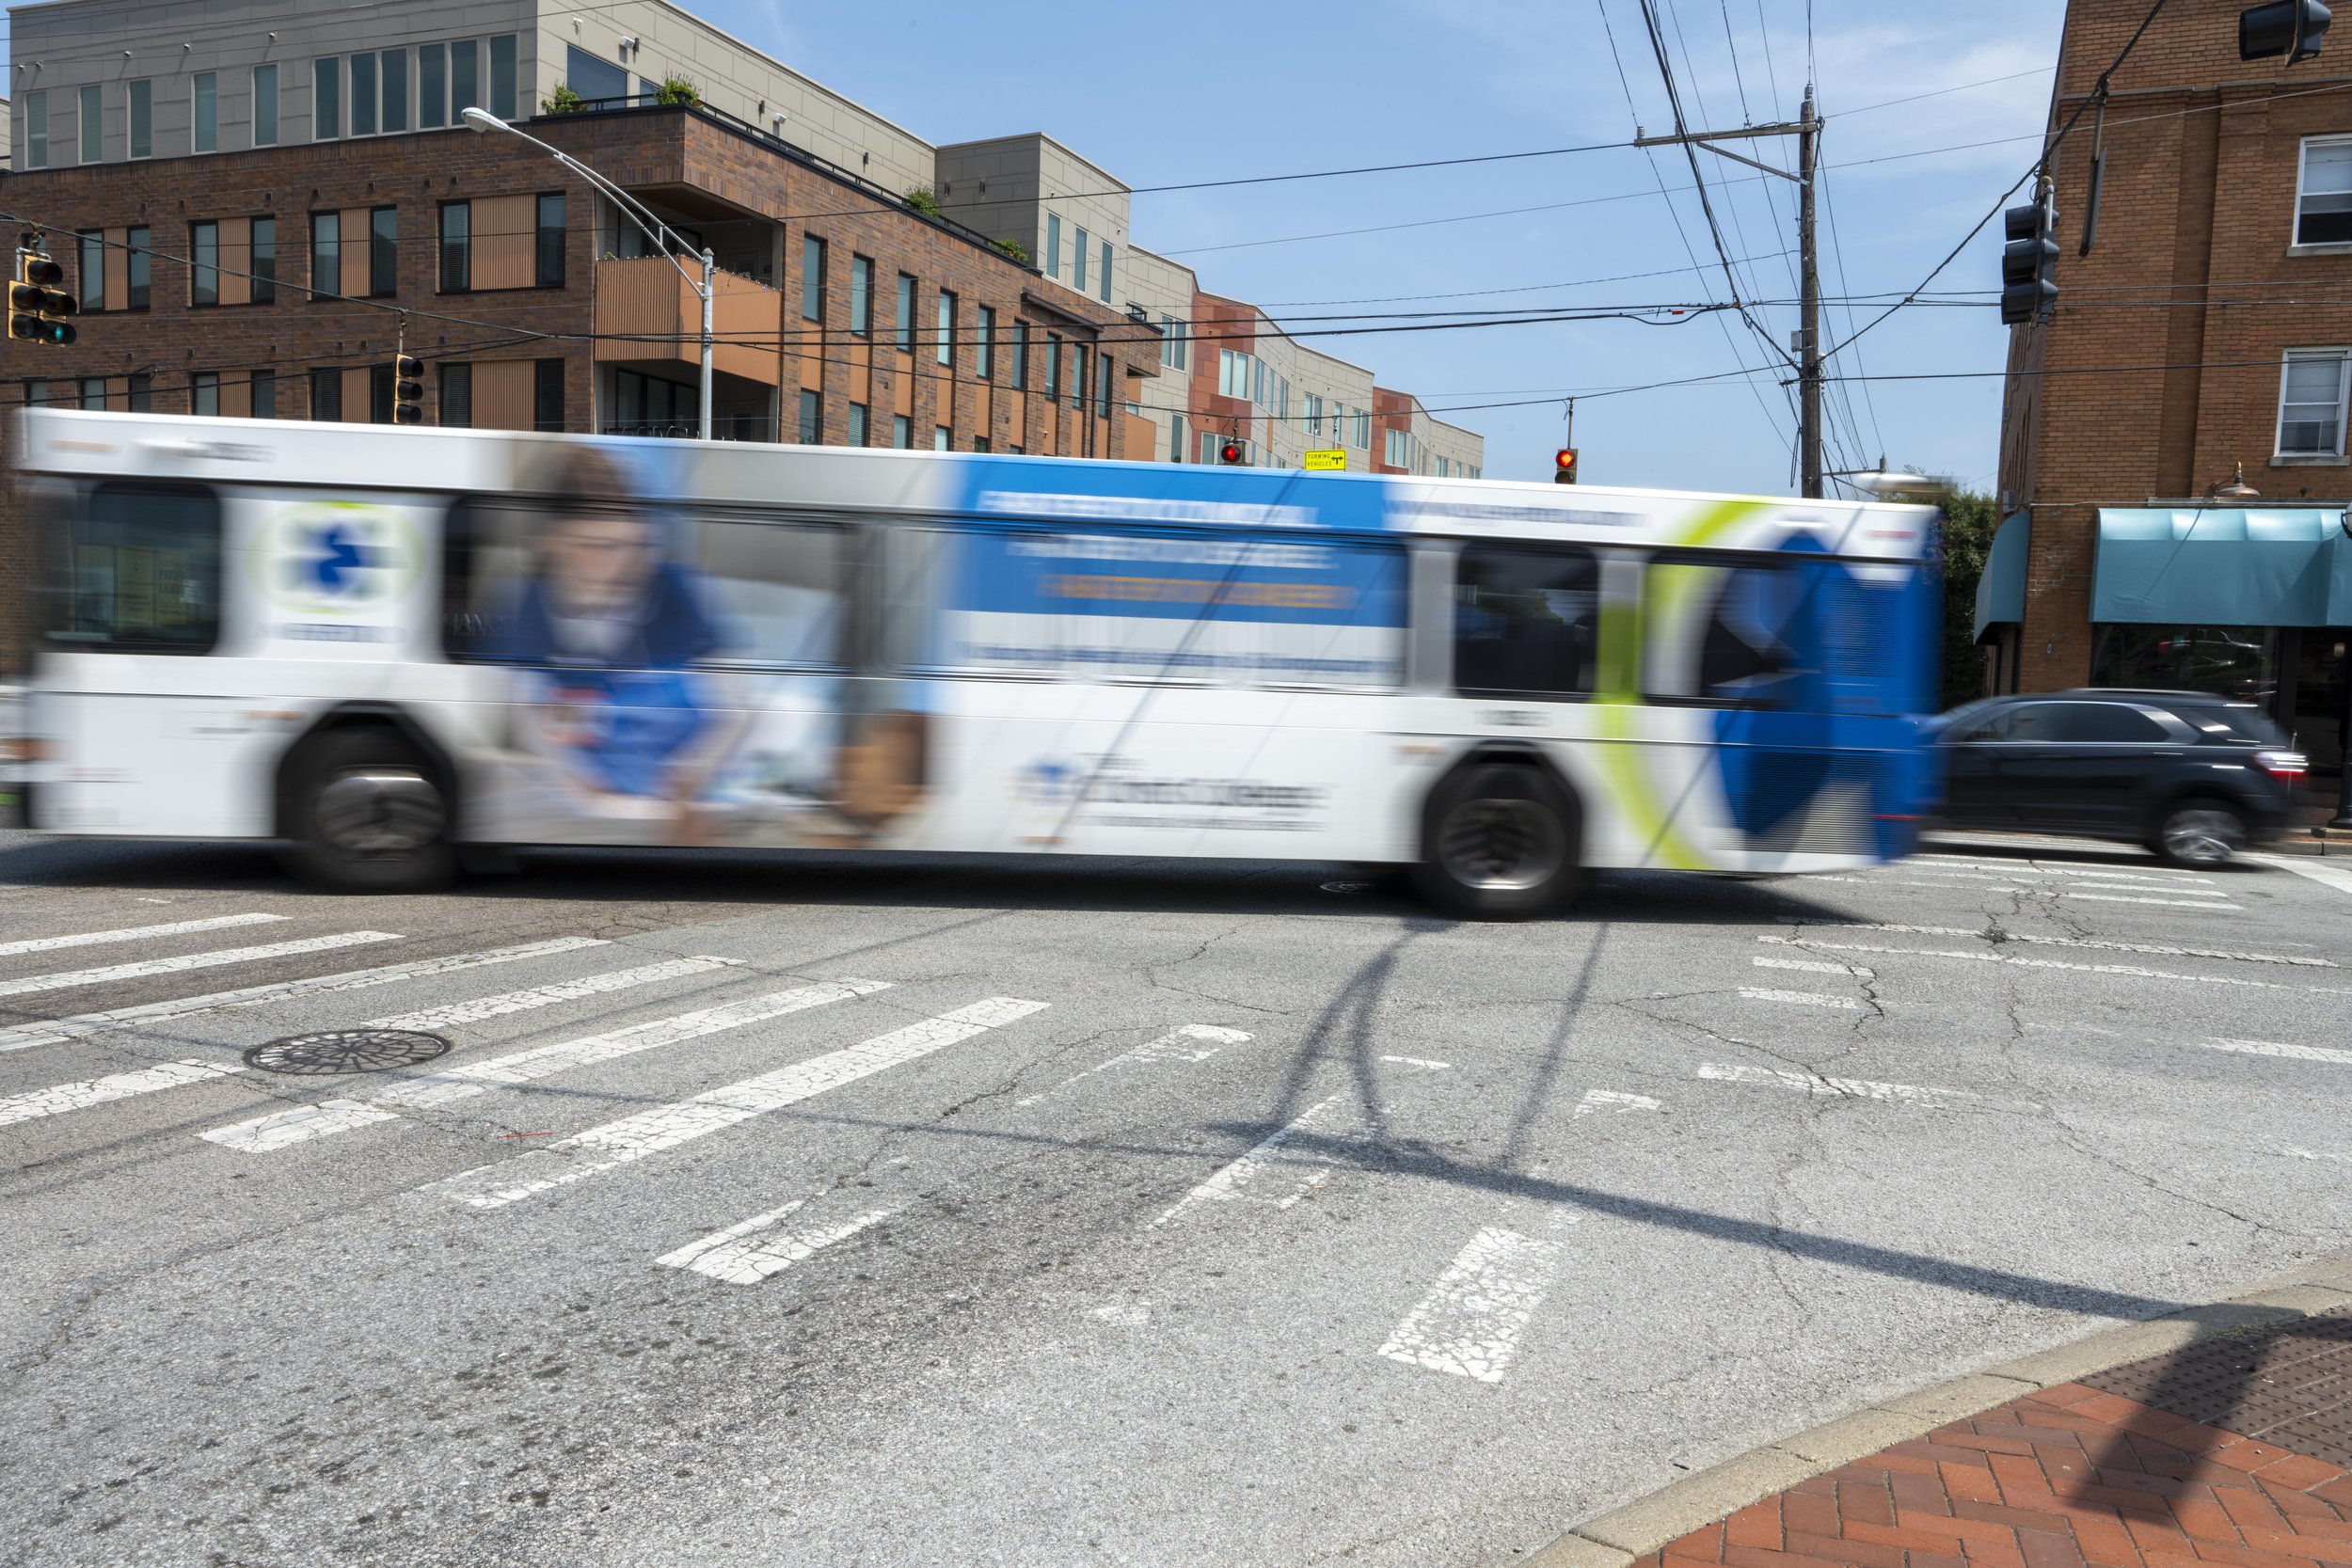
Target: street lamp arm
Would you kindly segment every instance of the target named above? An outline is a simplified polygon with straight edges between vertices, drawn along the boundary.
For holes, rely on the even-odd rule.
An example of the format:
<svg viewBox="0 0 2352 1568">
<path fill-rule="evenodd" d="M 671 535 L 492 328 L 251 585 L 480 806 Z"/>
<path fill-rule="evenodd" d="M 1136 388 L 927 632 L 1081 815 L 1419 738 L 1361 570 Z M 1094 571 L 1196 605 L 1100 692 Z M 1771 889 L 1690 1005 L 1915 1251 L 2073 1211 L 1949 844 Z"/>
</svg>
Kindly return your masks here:
<svg viewBox="0 0 2352 1568">
<path fill-rule="evenodd" d="M 633 196 L 568 153 L 479 107 L 468 107 L 462 116 L 476 132 L 497 128 L 536 146 L 613 200 L 617 206 L 699 293 L 705 285 L 688 271 L 668 240 L 675 240 L 682 245 L 682 238 Z"/>
</svg>

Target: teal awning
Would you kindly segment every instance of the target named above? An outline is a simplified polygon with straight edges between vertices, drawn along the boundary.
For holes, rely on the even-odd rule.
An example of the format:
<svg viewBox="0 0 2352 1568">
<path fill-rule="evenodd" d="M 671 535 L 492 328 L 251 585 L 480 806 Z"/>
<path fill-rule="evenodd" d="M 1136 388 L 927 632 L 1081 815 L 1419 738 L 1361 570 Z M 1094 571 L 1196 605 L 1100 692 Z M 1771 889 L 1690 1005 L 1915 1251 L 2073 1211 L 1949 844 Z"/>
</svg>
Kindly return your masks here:
<svg viewBox="0 0 2352 1568">
<path fill-rule="evenodd" d="M 2030 525 L 2028 513 L 2020 512 L 2004 520 L 1997 530 L 1978 583 L 1972 641 L 1982 643 L 1989 625 L 2019 622 L 2023 620 Z"/>
<path fill-rule="evenodd" d="M 2344 533 L 2341 508 L 2100 509 L 2093 584 L 2093 622 L 2187 626 L 2314 626 L 2352 625 L 2352 541 Z"/>
</svg>

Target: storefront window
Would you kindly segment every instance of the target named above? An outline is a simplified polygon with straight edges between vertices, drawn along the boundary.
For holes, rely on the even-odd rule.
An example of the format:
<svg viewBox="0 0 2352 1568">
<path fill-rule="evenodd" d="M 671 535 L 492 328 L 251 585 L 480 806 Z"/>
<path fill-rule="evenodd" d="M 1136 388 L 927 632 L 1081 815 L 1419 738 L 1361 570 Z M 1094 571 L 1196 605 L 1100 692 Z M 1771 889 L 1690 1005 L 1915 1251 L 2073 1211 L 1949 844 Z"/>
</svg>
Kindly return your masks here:
<svg viewBox="0 0 2352 1568">
<path fill-rule="evenodd" d="M 2093 686 L 2198 690 L 2269 706 L 2273 705 L 2280 678 L 2280 632 L 2274 627 L 2113 625 L 2095 628 L 2091 678 Z"/>
</svg>

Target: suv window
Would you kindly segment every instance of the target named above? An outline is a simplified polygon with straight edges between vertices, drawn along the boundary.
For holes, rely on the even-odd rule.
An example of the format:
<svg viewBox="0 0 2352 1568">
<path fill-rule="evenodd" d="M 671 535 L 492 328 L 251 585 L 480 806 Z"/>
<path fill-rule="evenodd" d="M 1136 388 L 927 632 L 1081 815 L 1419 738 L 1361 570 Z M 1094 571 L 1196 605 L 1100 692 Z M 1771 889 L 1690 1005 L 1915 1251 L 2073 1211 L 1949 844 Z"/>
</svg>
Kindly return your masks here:
<svg viewBox="0 0 2352 1568">
<path fill-rule="evenodd" d="M 2070 703 L 2041 705 L 2036 711 L 2046 716 L 2036 734 L 2026 738 L 2073 743 L 2109 743 L 2159 744 L 2169 736 L 2162 724 L 2139 709 L 2116 703 Z"/>
<path fill-rule="evenodd" d="M 2201 743 L 2225 745 L 2249 743 L 2265 746 L 2283 746 L 2289 743 L 2285 732 L 2259 708 L 2246 705 L 2217 705 L 2176 709 L 2177 716 L 2198 732 Z"/>
<path fill-rule="evenodd" d="M 2011 738 L 2018 709 L 2006 707 L 1989 713 L 1963 718 L 1955 724 L 1951 738 L 1958 743 L 2001 743 Z"/>
</svg>

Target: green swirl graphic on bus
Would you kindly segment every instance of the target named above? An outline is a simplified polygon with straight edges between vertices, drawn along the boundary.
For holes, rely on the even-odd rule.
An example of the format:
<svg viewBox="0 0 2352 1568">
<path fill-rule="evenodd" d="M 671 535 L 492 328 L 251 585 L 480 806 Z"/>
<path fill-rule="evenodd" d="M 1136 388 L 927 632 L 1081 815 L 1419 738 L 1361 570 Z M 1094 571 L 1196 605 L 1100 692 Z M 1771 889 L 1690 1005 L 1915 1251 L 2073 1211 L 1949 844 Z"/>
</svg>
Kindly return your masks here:
<svg viewBox="0 0 2352 1568">
<path fill-rule="evenodd" d="M 323 502 L 287 509 L 269 525 L 260 561 L 265 592 L 281 610 L 307 617 L 370 617 L 382 607 L 400 598 L 415 581 L 421 554 L 416 530 L 405 514 L 383 507 L 353 502 Z"/>
</svg>

